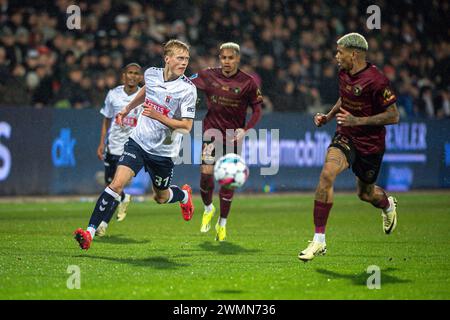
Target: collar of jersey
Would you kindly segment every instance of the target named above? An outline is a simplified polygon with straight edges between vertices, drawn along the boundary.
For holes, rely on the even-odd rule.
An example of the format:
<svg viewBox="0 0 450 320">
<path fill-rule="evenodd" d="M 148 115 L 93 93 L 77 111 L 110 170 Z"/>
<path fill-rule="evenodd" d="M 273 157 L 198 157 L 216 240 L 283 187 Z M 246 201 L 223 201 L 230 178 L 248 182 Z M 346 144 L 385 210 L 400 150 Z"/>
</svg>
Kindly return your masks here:
<svg viewBox="0 0 450 320">
<path fill-rule="evenodd" d="M 355 77 L 369 68 L 372 65 L 368 62 L 366 62 L 366 66 L 362 69 L 356 73 L 352 75 L 349 73 L 348 73 L 351 77 Z"/>
</svg>

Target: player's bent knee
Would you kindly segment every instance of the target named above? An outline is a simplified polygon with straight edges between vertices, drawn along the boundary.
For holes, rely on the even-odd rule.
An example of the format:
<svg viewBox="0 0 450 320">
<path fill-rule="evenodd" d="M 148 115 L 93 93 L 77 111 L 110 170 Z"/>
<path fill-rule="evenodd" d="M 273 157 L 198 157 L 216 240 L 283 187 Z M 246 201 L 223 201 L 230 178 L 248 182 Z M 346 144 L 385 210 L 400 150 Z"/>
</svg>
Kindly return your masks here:
<svg viewBox="0 0 450 320">
<path fill-rule="evenodd" d="M 214 165 L 208 165 L 202 164 L 200 168 L 200 172 L 203 174 L 212 175 L 214 174 Z"/>
<path fill-rule="evenodd" d="M 336 174 L 330 170 L 322 170 L 320 177 L 320 183 L 323 185 L 328 186 L 332 186 L 336 178 Z"/>
</svg>

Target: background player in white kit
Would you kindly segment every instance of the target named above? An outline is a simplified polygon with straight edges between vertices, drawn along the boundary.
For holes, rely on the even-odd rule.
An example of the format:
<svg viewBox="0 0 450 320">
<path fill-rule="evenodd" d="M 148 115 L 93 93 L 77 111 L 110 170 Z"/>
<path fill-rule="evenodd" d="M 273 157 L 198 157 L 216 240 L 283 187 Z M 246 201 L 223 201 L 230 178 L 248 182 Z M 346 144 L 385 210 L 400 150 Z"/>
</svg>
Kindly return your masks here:
<svg viewBox="0 0 450 320">
<path fill-rule="evenodd" d="M 100 112 L 104 117 L 102 122 L 100 142 L 97 151 L 97 157 L 104 162 L 105 170 L 105 185 L 109 185 L 112 181 L 117 168 L 118 161 L 124 150 L 124 145 L 127 141 L 132 131 L 137 125 L 137 120 L 143 109 L 141 106 L 134 109 L 123 121 L 122 127 L 117 122 L 113 121 L 118 113 L 135 97 L 140 88 L 139 84 L 142 80 L 142 67 L 136 63 L 130 63 L 123 68 L 122 75 L 122 80 L 123 84 L 109 90 L 105 100 L 104 105 Z M 117 208 L 117 221 L 122 221 L 126 216 L 126 210 L 131 199 L 131 196 L 122 192 L 118 201 L 114 201 Z M 114 208 L 104 215 L 102 221 L 96 231 L 96 236 L 104 236 L 115 209 Z"/>
<path fill-rule="evenodd" d="M 119 198 L 126 184 L 144 167 L 151 177 L 153 184 L 155 202 L 161 204 L 179 202 L 184 220 L 190 220 L 194 212 L 191 187 L 185 184 L 182 188 L 170 184 L 173 174 L 174 165 L 172 158 L 178 156 L 182 138 L 182 134 L 178 131 L 190 132 L 195 114 L 195 107 L 197 96 L 196 88 L 193 84 L 184 74 L 189 61 L 189 47 L 183 42 L 176 40 L 170 40 L 164 47 L 165 68 L 148 68 L 144 74 L 145 86 L 139 90 L 135 98 L 116 116 L 116 121 L 123 126 L 123 119 L 135 108 L 145 102 L 143 111 L 134 130 L 125 146 L 124 151 L 119 160 L 117 171 L 112 182 L 99 197 L 92 214 L 86 231 L 80 228 L 74 232 L 75 238 L 81 248 L 87 250 L 89 248 L 104 214 L 112 209 L 115 201 Z"/>
</svg>

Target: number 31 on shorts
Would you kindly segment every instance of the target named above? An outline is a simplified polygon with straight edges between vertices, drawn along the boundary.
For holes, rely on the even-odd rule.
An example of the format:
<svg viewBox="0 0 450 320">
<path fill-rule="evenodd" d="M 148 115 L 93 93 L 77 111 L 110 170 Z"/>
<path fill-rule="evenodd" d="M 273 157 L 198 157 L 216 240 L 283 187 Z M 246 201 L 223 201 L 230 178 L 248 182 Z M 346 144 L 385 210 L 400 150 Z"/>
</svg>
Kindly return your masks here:
<svg viewBox="0 0 450 320">
<path fill-rule="evenodd" d="M 170 176 L 169 176 L 164 179 L 162 177 L 155 175 L 155 180 L 154 182 L 157 187 L 167 187 L 170 179 Z"/>
</svg>

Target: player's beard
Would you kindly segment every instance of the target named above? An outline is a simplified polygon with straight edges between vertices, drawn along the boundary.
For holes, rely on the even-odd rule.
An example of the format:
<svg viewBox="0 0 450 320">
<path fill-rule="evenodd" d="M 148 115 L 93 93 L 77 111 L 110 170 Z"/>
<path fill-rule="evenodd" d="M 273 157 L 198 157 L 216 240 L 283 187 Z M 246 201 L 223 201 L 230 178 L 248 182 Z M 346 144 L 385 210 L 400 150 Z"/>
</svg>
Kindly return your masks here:
<svg viewBox="0 0 450 320">
<path fill-rule="evenodd" d="M 352 66 L 351 62 L 350 62 L 348 67 L 345 67 L 344 63 L 340 62 L 338 62 L 338 66 L 339 70 L 349 71 L 351 70 L 353 66 Z"/>
</svg>

